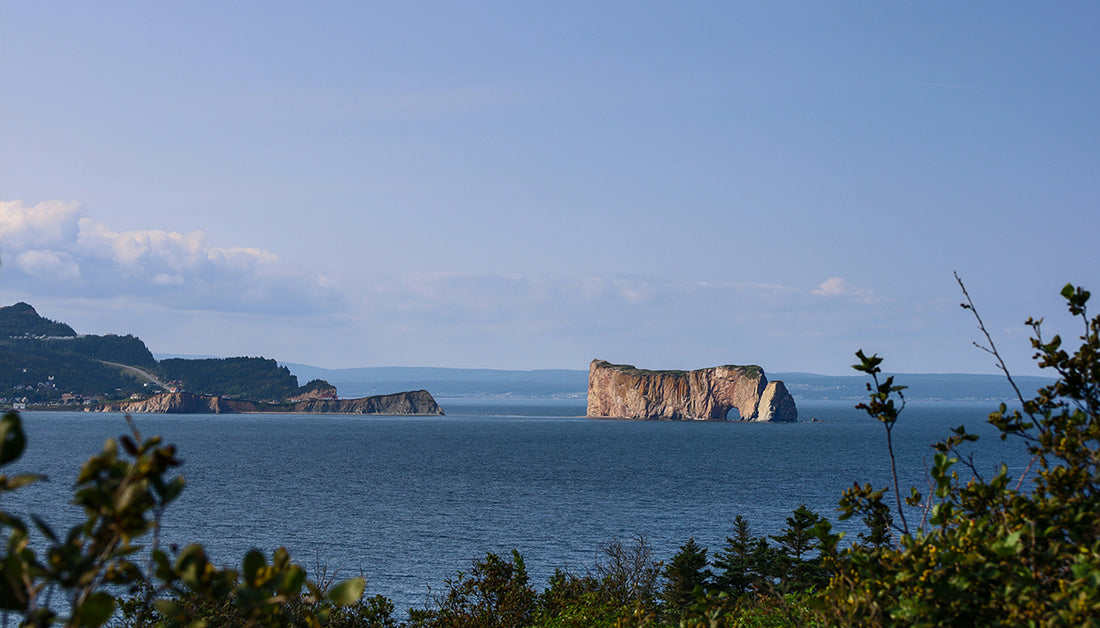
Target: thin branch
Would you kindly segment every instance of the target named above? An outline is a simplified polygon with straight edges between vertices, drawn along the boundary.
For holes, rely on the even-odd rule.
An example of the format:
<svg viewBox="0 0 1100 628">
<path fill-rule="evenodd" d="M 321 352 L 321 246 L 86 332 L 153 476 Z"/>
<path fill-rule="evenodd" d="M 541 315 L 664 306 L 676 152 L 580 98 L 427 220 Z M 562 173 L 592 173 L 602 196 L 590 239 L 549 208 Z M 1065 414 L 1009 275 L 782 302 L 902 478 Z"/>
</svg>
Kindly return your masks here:
<svg viewBox="0 0 1100 628">
<path fill-rule="evenodd" d="M 893 422 L 883 422 L 886 429 L 888 453 L 890 459 L 895 498 L 897 510 L 902 523 L 902 531 L 907 537 L 909 534 L 909 529 L 901 501 L 896 459 L 892 444 L 892 434 Z M 879 384 L 877 373 L 871 372 L 870 374 L 875 385 L 875 389 L 879 390 Z M 899 397 L 901 397 L 904 405 L 904 398 L 898 390 Z"/>
<path fill-rule="evenodd" d="M 971 312 L 977 321 L 979 329 L 985 337 L 989 345 L 985 347 L 975 342 L 975 346 L 979 347 L 996 358 L 998 368 L 1003 372 L 1014 391 L 1021 404 L 1030 417 L 1035 418 L 1027 409 L 1027 404 L 1020 390 L 1010 372 L 1001 355 L 996 348 L 993 340 L 979 314 L 963 282 L 957 272 L 953 272 L 954 276 L 967 302 L 962 306 Z"/>
<path fill-rule="evenodd" d="M 931 475 L 929 471 L 926 458 L 922 458 L 922 462 L 924 466 L 924 475 L 926 480 L 928 493 L 921 506 L 921 517 L 920 530 L 923 532 L 926 528 L 928 519 L 932 509 L 935 496 L 935 486 L 932 481 Z"/>
<path fill-rule="evenodd" d="M 1032 457 L 1027 466 L 1019 478 L 1014 491 L 1019 492 L 1022 486 L 1024 480 L 1030 471 L 1032 467 L 1039 457 L 1040 456 L 1036 455 Z"/>
</svg>

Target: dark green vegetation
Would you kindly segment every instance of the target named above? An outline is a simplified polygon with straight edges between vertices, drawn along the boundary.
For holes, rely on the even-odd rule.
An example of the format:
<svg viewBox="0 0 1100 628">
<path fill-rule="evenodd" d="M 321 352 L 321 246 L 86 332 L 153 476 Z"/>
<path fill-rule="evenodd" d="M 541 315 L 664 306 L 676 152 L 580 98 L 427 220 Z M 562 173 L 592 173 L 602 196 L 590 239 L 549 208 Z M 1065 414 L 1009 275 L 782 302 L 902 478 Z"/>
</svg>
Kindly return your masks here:
<svg viewBox="0 0 1100 628">
<path fill-rule="evenodd" d="M 837 535 L 821 534 L 826 565 L 834 575 L 819 599 L 821 611 L 836 625 L 973 625 L 1100 626 L 1100 325 L 1100 315 L 1089 320 L 1086 309 L 1089 292 L 1068 284 L 1061 293 L 1082 331 L 1077 349 L 1064 346 L 1060 335 L 1044 338 L 1041 320 L 1027 320 L 1033 331 L 1031 343 L 1040 367 L 1056 372 L 1058 379 L 1031 398 L 1020 397 L 1021 409 L 1009 411 L 1003 403 L 988 421 L 999 430 L 1002 439 L 1020 439 L 1033 457 L 1028 473 L 1013 479 L 1003 465 L 993 477 L 982 477 L 975 462 L 957 452 L 960 445 L 978 438 L 960 428 L 936 446 L 928 494 L 911 488 L 905 503 L 919 509 L 920 519 L 911 521 L 899 500 L 903 497 L 895 487 L 892 499 L 881 489 L 858 485 L 846 491 L 840 503 L 845 517 L 857 516 L 891 526 L 892 543 L 861 542 L 842 550 Z M 859 354 L 861 362 L 856 368 L 872 376 L 870 400 L 861 407 L 886 427 L 889 448 L 891 431 L 904 405 L 904 387 L 879 378 L 881 358 Z M 968 297 L 964 307 L 973 311 L 985 336 L 985 350 L 997 358 L 1009 381 L 1013 381 Z"/>
<path fill-rule="evenodd" d="M 77 393 L 86 397 L 119 398 L 148 391 L 145 381 L 106 362 L 149 368 L 157 363 L 141 339 L 128 335 L 80 336 L 68 325 L 41 317 L 30 305 L 21 302 L 11 306 L 0 308 L 0 399 L 25 399 L 30 403 L 45 403 L 60 400 L 63 393 Z"/>
<path fill-rule="evenodd" d="M 726 543 L 708 559 L 708 551 L 690 538 L 666 563 L 655 560 L 643 538 L 605 544 L 589 572 L 557 571 L 542 592 L 531 586 L 522 556 L 488 554 L 446 582 L 430 604 L 410 611 L 406 625 L 422 627 L 591 626 L 1100 626 L 1100 368 L 1100 317 L 1087 318 L 1088 292 L 1068 285 L 1061 293 L 1084 328 L 1080 346 L 1069 352 L 1060 336 L 1044 339 L 1039 321 L 1030 321 L 1038 364 L 1057 373 L 1057 379 L 1011 411 L 1003 405 L 988 418 L 1004 439 L 1021 438 L 1034 458 L 1025 474 L 1011 479 L 1005 467 L 988 479 L 957 448 L 977 438 L 960 427 L 936 446 L 927 495 L 912 488 L 903 495 L 896 479 L 891 487 L 853 486 L 839 499 L 843 518 L 858 517 L 867 529 L 851 540 L 832 533 L 830 523 L 802 506 L 794 511 L 779 534 L 766 538 L 754 536 L 745 520 L 734 516 Z M 260 552 L 248 552 L 238 569 L 215 568 L 198 545 L 167 551 L 159 547 L 156 533 L 162 513 L 183 489 L 174 448 L 135 432 L 108 444 L 79 471 L 73 502 L 84 510 L 86 522 L 61 535 L 36 516 L 29 522 L 0 511 L 0 527 L 8 538 L 1 557 L 0 610 L 29 625 L 101 626 L 110 619 L 123 626 L 397 626 L 393 604 L 383 597 L 364 598 L 361 578 L 335 584 L 323 574 L 312 581 L 281 549 L 269 561 Z M 904 409 L 904 386 L 881 374 L 881 358 L 860 353 L 856 368 L 870 376 L 869 399 L 858 406 L 885 426 L 887 448 L 893 461 L 892 431 Z M 0 423 L 0 466 L 16 461 L 26 444 L 18 414 L 8 413 Z M 40 478 L 0 476 L 0 492 L 16 490 Z M 44 538 L 45 551 L 33 550 L 27 541 L 33 527 Z M 985 350 L 1000 358 L 987 333 Z"/>
<path fill-rule="evenodd" d="M 261 401 L 281 401 L 312 390 L 329 387 L 327 383 L 316 381 L 300 387 L 296 377 L 273 360 L 261 358 L 238 358 L 194 360 L 170 359 L 158 363 L 145 344 L 134 335 L 78 335 L 68 325 L 43 318 L 27 303 L 0 308 L 0 398 L 26 400 L 29 404 L 59 405 L 64 394 L 101 400 L 121 399 L 136 394 L 145 395 L 162 390 L 138 373 L 122 367 L 135 367 L 167 382 L 173 382 L 186 390 L 200 394 Z M 68 401 L 68 406 L 80 401 Z"/>
<path fill-rule="evenodd" d="M 299 392 L 298 379 L 285 367 L 279 366 L 275 360 L 256 357 L 238 357 L 222 359 L 167 359 L 160 362 L 157 371 L 162 380 L 183 382 L 187 390 L 197 394 L 229 397 L 253 400 L 280 401 L 293 396 Z"/>
<path fill-rule="evenodd" d="M 32 306 L 24 302 L 20 302 L 10 306 L 0 308 L 0 338 L 27 337 L 76 337 L 76 332 L 66 324 L 44 318 L 39 315 Z"/>
<path fill-rule="evenodd" d="M 142 379 L 88 356 L 55 349 L 59 345 L 64 346 L 63 341 L 49 341 L 0 339 L 0 398 L 11 399 L 25 399 L 32 404 L 44 404 L 52 401 L 59 402 L 63 393 L 77 393 L 83 396 L 106 399 L 121 398 L 148 391 Z"/>
<path fill-rule="evenodd" d="M 686 376 L 690 371 L 682 370 L 650 370 L 638 368 L 632 365 L 620 364 L 614 364 L 603 362 L 606 367 L 625 373 L 640 374 L 662 374 L 682 376 Z M 757 377 L 763 374 L 763 368 L 757 365 L 723 365 L 721 368 L 736 370 L 749 377 Z"/>
</svg>

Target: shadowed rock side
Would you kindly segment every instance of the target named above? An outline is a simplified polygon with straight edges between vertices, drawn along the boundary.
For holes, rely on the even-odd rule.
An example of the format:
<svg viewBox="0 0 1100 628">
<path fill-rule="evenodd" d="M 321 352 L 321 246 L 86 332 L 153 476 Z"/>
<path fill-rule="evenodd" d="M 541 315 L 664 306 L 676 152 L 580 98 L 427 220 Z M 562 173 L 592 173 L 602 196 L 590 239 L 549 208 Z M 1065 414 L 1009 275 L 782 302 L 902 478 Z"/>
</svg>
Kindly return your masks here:
<svg viewBox="0 0 1100 628">
<path fill-rule="evenodd" d="M 782 381 L 769 381 L 765 387 L 758 405 L 758 417 L 754 420 L 761 421 L 769 421 L 788 422 L 797 420 L 797 409 L 793 398 L 788 391 Z"/>
<path fill-rule="evenodd" d="M 427 390 L 414 391 L 352 399 L 315 399 L 273 409 L 266 407 L 262 411 L 282 411 L 298 413 L 363 414 L 394 415 L 444 415 L 443 411 Z M 229 399 L 222 397 L 198 395 L 184 392 L 159 394 L 144 400 L 106 404 L 95 409 L 100 412 L 185 414 L 190 413 L 210 414 L 256 412 L 260 410 L 255 403 Z"/>
<path fill-rule="evenodd" d="M 319 399 L 300 402 L 293 406 L 292 411 L 302 413 L 372 414 L 393 415 L 444 415 L 443 411 L 427 390 L 415 391 L 353 399 Z"/>
<path fill-rule="evenodd" d="M 769 382 L 760 366 L 722 366 L 691 371 L 649 371 L 626 365 L 615 365 L 599 359 L 590 364 L 587 414 L 592 417 L 680 420 L 725 420 L 730 409 L 736 408 L 742 421 L 763 421 L 788 422 L 797 420 L 797 410 L 793 399 L 782 382 Z"/>
</svg>

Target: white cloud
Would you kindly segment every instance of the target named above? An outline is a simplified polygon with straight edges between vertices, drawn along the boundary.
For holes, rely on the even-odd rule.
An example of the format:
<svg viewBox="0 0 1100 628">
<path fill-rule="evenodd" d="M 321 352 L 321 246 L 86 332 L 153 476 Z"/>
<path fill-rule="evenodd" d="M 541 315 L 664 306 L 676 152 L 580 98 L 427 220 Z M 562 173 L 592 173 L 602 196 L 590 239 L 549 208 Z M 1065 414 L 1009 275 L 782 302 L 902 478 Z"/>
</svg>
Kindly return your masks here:
<svg viewBox="0 0 1100 628">
<path fill-rule="evenodd" d="M 5 246 L 18 251 L 44 248 L 58 243 L 75 241 L 78 229 L 78 223 L 86 212 L 78 203 L 57 200 L 42 202 L 29 207 L 20 200 L 14 201 L 0 201 L 0 238 Z"/>
<path fill-rule="evenodd" d="M 17 254 L 16 261 L 18 267 L 33 277 L 46 280 L 56 279 L 61 280 L 76 279 L 80 277 L 80 270 L 72 256 L 66 253 L 46 250 L 30 250 Z"/>
<path fill-rule="evenodd" d="M 594 357 L 648 365 L 654 368 L 696 368 L 724 363 L 759 363 L 769 369 L 838 371 L 847 368 L 851 355 L 878 321 L 899 321 L 890 302 L 867 303 L 849 298 L 824 301 L 807 290 L 784 285 L 757 283 L 716 283 L 670 280 L 644 276 L 566 277 L 438 273 L 400 278 L 380 276 L 363 277 L 356 281 L 361 305 L 339 334 L 377 364 L 440 364 L 502 368 L 583 367 Z M 823 358 L 836 362 L 821 367 Z"/>
<path fill-rule="evenodd" d="M 830 277 L 817 286 L 811 293 L 815 295 L 830 297 L 853 297 L 866 302 L 870 302 L 876 298 L 872 291 L 854 286 L 844 279 L 839 277 Z"/>
<path fill-rule="evenodd" d="M 186 283 L 183 277 L 178 274 L 173 274 L 159 273 L 153 277 L 153 283 L 157 285 L 171 285 L 180 286 Z"/>
<path fill-rule="evenodd" d="M 832 276 L 811 290 L 776 284 L 671 280 L 642 275 L 542 276 L 440 272 L 403 277 L 371 275 L 329 277 L 288 264 L 268 250 L 243 246 L 219 247 L 203 232 L 180 233 L 161 230 L 117 230 L 96 220 L 77 204 L 54 201 L 32 205 L 11 201 L 0 204 L 5 297 L 55 305 L 46 314 L 68 322 L 84 333 L 139 333 L 155 351 L 223 355 L 263 355 L 324 366 L 409 365 L 480 366 L 494 368 L 584 367 L 593 356 L 655 368 L 695 368 L 723 363 L 757 363 L 769 370 L 844 372 L 855 349 L 916 357 L 944 344 L 948 310 L 922 311 L 900 305 Z M 341 298 L 340 291 L 354 292 L 355 300 Z"/>
<path fill-rule="evenodd" d="M 0 237 L 7 285 L 20 288 L 20 282 L 34 280 L 25 287 L 40 294 L 99 297 L 130 296 L 147 297 L 168 306 L 219 311 L 307 311 L 324 305 L 333 298 L 325 280 L 282 262 L 273 252 L 251 247 L 220 247 L 213 244 L 204 232 L 179 233 L 153 229 L 117 231 L 91 217 L 77 202 L 48 201 L 30 205 L 18 200 L 0 202 Z"/>
</svg>

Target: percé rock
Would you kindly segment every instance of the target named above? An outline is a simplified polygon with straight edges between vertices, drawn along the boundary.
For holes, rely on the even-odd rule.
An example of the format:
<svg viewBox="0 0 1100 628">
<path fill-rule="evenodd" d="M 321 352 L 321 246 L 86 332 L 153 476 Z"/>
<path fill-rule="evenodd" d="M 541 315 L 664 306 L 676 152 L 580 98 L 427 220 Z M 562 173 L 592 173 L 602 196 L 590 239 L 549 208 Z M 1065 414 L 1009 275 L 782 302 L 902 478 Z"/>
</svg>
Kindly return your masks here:
<svg viewBox="0 0 1100 628">
<path fill-rule="evenodd" d="M 390 415 L 441 415 L 445 413 L 427 390 L 414 391 L 352 399 L 318 399 L 303 401 L 292 406 L 292 412 L 305 413 L 371 414 Z"/>
<path fill-rule="evenodd" d="M 95 410 L 102 412 L 140 413 L 180 414 L 191 413 L 214 414 L 248 412 L 255 412 L 257 409 L 254 403 L 215 396 L 198 395 L 185 392 L 165 392 L 142 400 L 105 404 Z"/>
<path fill-rule="evenodd" d="M 649 371 L 626 365 L 617 365 L 601 360 L 593 360 L 590 366 L 587 404 L 587 414 L 591 417 L 680 420 L 725 420 L 730 409 L 736 408 L 742 421 L 792 422 L 797 420 L 797 411 L 794 400 L 781 381 L 769 382 L 760 366 L 737 366 L 729 365 L 690 371 Z"/>
</svg>

